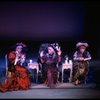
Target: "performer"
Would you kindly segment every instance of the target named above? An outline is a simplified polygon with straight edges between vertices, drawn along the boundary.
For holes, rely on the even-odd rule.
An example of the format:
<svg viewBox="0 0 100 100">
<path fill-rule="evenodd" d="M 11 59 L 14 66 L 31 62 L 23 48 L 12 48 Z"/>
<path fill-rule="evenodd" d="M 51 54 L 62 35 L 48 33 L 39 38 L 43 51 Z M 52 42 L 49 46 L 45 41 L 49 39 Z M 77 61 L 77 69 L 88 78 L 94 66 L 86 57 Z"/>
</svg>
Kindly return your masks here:
<svg viewBox="0 0 100 100">
<path fill-rule="evenodd" d="M 75 85 L 79 84 L 81 81 L 82 79 L 83 81 L 88 73 L 89 69 L 89 60 L 91 60 L 91 56 L 90 53 L 85 49 L 89 46 L 88 45 L 87 43 L 82 43 L 80 42 L 76 44 L 76 46 L 78 50 L 74 53 L 73 58 L 74 61 L 73 66 L 73 80 L 75 83 Z"/>
<path fill-rule="evenodd" d="M 46 58 L 47 49 L 48 45 L 48 43 L 44 43 L 46 44 L 42 44 L 40 47 L 38 59 L 38 61 L 37 61 L 39 65 L 39 70 L 41 71 L 42 77 L 42 83 L 46 83 L 44 84 L 48 83 L 46 82 L 47 76 L 47 67 L 45 62 Z"/>
<path fill-rule="evenodd" d="M 59 45 L 57 42 L 52 44 L 53 46 L 56 50 L 58 55 L 60 55 L 59 60 L 57 63 L 57 68 L 59 73 L 58 76 L 58 82 L 62 81 L 61 80 L 62 70 L 62 57 L 61 53 L 62 53 L 60 45 Z"/>
<path fill-rule="evenodd" d="M 26 53 L 23 51 L 26 47 L 27 46 L 22 43 L 17 43 L 16 46 L 16 50 L 9 53 L 8 58 L 8 63 L 9 61 L 8 65 L 8 69 L 9 75 L 8 73 L 9 79 L 1 86 L 0 87 L 0 91 L 3 92 L 17 90 L 25 90 L 29 89 L 30 85 L 30 75 L 26 67 L 26 61 L 25 63 L 26 57 Z"/>
<path fill-rule="evenodd" d="M 52 88 L 53 87 L 54 87 L 57 82 L 58 77 L 57 79 L 58 76 L 57 67 L 57 63 L 60 62 L 61 58 L 60 60 L 61 55 L 60 57 L 61 53 L 61 51 L 56 51 L 56 47 L 55 49 L 50 43 L 47 48 L 47 53 L 45 54 L 42 53 L 41 56 L 43 64 L 44 62 L 45 69 L 45 73 L 46 77 L 45 75 L 45 81 L 48 87 Z"/>
</svg>

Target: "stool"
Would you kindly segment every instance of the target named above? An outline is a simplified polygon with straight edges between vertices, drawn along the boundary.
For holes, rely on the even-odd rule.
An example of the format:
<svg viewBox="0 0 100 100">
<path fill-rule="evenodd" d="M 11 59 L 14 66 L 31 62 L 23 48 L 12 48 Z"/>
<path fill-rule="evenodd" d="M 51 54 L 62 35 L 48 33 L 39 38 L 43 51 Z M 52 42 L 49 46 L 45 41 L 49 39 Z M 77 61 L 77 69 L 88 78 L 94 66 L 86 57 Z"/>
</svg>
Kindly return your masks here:
<svg viewBox="0 0 100 100">
<path fill-rule="evenodd" d="M 64 73 L 64 69 L 70 69 L 70 75 L 69 82 L 73 81 L 72 80 L 72 74 L 73 70 L 72 63 L 63 63 L 62 66 L 62 83 L 64 79 L 63 75 Z"/>
<path fill-rule="evenodd" d="M 28 62 L 28 68 L 31 69 L 36 69 L 37 72 L 36 83 L 38 82 L 38 78 L 39 68 L 38 63 L 34 62 L 35 63 L 30 62 L 29 64 Z"/>
</svg>

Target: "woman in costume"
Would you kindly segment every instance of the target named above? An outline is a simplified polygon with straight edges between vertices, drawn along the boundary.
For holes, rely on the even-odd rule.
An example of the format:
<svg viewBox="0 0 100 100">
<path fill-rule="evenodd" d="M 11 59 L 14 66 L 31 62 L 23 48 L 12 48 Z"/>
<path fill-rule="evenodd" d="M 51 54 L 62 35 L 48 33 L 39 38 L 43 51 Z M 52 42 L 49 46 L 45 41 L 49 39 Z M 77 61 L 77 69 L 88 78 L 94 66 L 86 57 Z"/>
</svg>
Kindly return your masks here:
<svg viewBox="0 0 100 100">
<path fill-rule="evenodd" d="M 30 85 L 30 75 L 26 67 L 27 65 L 25 61 L 26 59 L 26 53 L 22 51 L 26 48 L 26 47 L 27 46 L 22 43 L 17 43 L 16 48 L 16 50 L 9 53 L 8 56 L 8 63 L 9 61 L 8 66 L 8 75 L 9 79 L 1 86 L 0 87 L 0 91 L 3 92 L 9 91 L 20 90 L 25 90 L 29 89 Z"/>
<path fill-rule="evenodd" d="M 74 53 L 73 58 L 74 61 L 73 66 L 73 80 L 75 83 L 75 85 L 79 84 L 81 81 L 85 79 L 87 74 L 88 74 L 89 68 L 89 60 L 91 60 L 91 56 L 89 52 L 86 50 L 88 46 L 88 45 L 89 44 L 80 42 L 76 44 L 76 46 L 78 50 Z"/>
<path fill-rule="evenodd" d="M 60 54 L 61 56 L 61 51 L 57 51 L 56 48 L 52 47 L 54 46 L 50 44 L 48 44 L 47 51 L 46 55 L 45 53 L 44 55 L 42 51 L 41 56 L 41 60 L 43 63 L 45 67 L 44 66 L 45 70 L 45 82 L 47 85 L 47 86 L 51 88 L 54 87 L 57 82 L 58 76 L 57 67 L 57 63 L 61 61 L 61 57 Z"/>
<path fill-rule="evenodd" d="M 47 69 L 45 61 L 46 59 L 46 55 L 47 51 L 48 43 L 44 43 L 46 44 L 41 44 L 39 51 L 38 61 L 37 61 L 39 65 L 39 68 L 41 71 L 42 76 L 41 74 L 42 77 L 42 83 L 45 83 L 46 85 L 47 73 Z"/>
</svg>

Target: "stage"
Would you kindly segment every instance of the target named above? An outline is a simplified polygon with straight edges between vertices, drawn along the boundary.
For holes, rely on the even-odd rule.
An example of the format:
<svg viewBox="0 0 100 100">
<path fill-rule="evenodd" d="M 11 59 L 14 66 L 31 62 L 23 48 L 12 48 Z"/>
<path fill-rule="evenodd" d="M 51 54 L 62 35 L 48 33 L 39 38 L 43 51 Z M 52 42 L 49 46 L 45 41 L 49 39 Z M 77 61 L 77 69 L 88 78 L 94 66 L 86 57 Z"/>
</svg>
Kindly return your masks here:
<svg viewBox="0 0 100 100">
<path fill-rule="evenodd" d="M 63 84 L 62 82 L 58 82 L 56 86 L 54 86 L 56 87 L 51 89 L 44 84 L 39 82 L 37 84 L 34 82 L 32 82 L 30 89 L 25 91 L 24 90 L 20 91 L 19 89 L 19 91 L 15 91 L 9 92 L 9 91 L 4 93 L 0 92 L 0 99 L 14 99 L 14 98 L 18 99 L 22 98 L 21 99 L 48 99 L 46 98 L 51 99 L 78 99 L 83 98 L 81 99 L 86 98 L 86 99 L 89 98 L 100 98 L 100 78 L 97 76 L 100 76 L 100 71 L 99 64 L 100 66 L 100 62 L 99 60 L 97 61 L 91 61 L 90 66 L 90 71 L 88 76 L 87 83 L 85 84 L 81 84 L 76 86 L 72 83 L 66 82 L 64 80 Z M 1 77 L 1 79 L 4 83 L 5 77 L 3 80 Z M 99 87 L 95 87 L 98 85 L 99 85 Z M 2 66 L 4 61 L 3 59 Z M 2 67 L 1 70 L 2 71 L 3 71 Z M 5 75 L 0 75 L 2 76 L 6 75 L 4 74 Z M 65 75 L 66 77 L 66 74 Z"/>
<path fill-rule="evenodd" d="M 56 87 L 57 88 L 53 88 L 51 89 L 46 86 L 47 85 L 41 84 L 32 84 L 29 90 L 23 91 L 25 90 L 19 91 L 14 91 L 10 92 L 0 93 L 0 100 L 1 98 L 4 99 L 14 99 L 14 98 L 18 99 L 22 98 L 21 99 L 25 98 L 23 99 L 48 99 L 46 98 L 53 99 L 75 99 L 92 98 L 90 99 L 96 98 L 100 98 L 100 89 L 95 88 L 95 84 L 85 84 L 87 85 L 82 84 L 78 86 L 76 86 L 71 83 L 58 83 Z"/>
<path fill-rule="evenodd" d="M 95 88 L 97 86 L 95 85 L 97 84 L 93 83 L 88 84 L 90 83 L 86 84 L 75 85 L 72 83 L 64 83 L 58 82 L 53 89 L 82 89 L 82 88 L 86 89 Z M 32 84 L 30 88 L 33 89 L 49 89 L 49 87 L 48 87 L 44 84 L 34 84 L 36 83 Z"/>
<path fill-rule="evenodd" d="M 15 47 L 16 43 L 20 43 L 20 42 L 24 43 L 27 47 L 26 58 L 26 62 L 29 62 L 30 58 L 33 62 L 37 62 L 39 54 L 40 45 L 44 43 L 57 43 L 60 45 L 62 53 L 62 64 L 65 60 L 65 56 L 67 55 L 69 59 L 69 60 L 73 60 L 73 56 L 76 50 L 77 50 L 76 45 L 79 42 L 85 42 L 89 44 L 89 48 L 87 49 L 90 53 L 92 58 L 90 62 L 89 71 L 88 76 L 87 74 L 86 84 L 81 84 L 77 86 L 71 83 L 67 82 L 69 73 L 65 69 L 64 74 L 64 79 L 63 83 L 59 82 L 61 81 L 61 77 L 62 75 L 61 70 L 57 70 L 61 73 L 60 76 L 60 80 L 55 87 L 51 89 L 41 82 L 41 74 L 38 75 L 38 83 L 32 82 L 31 86 L 29 90 L 15 91 L 11 91 L 13 92 L 8 91 L 4 93 L 0 92 L 0 99 L 48 99 L 78 99 L 82 98 L 86 99 L 88 98 L 92 99 L 95 98 L 99 98 L 100 100 L 100 35 L 99 37 L 100 30 L 99 28 L 100 24 L 99 22 L 100 18 L 100 14 L 98 13 L 100 10 L 100 2 L 8 2 L 1 2 L 0 5 L 0 15 L 1 13 L 0 20 L 0 73 L 0 85 L 4 83 L 6 78 L 6 67 L 8 67 L 6 56 L 10 52 L 15 50 Z"/>
</svg>

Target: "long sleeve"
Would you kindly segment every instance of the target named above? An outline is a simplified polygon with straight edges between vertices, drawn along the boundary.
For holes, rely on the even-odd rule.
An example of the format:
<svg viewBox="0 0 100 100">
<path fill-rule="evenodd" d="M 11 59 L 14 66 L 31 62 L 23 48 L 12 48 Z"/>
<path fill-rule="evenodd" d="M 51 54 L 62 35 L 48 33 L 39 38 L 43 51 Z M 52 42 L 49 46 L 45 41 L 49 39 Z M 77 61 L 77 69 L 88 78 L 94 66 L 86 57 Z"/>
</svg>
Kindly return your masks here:
<svg viewBox="0 0 100 100">
<path fill-rule="evenodd" d="M 89 52 L 87 50 L 87 58 L 90 58 L 91 56 Z"/>
<path fill-rule="evenodd" d="M 58 63 L 60 63 L 62 59 L 61 55 L 59 56 L 58 57 Z"/>
<path fill-rule="evenodd" d="M 77 51 L 76 51 L 73 56 L 73 60 L 75 60 L 75 61 L 79 60 L 77 53 Z"/>
<path fill-rule="evenodd" d="M 89 52 L 87 50 L 86 58 L 83 60 L 86 61 L 91 60 L 91 56 Z"/>
<path fill-rule="evenodd" d="M 8 56 L 8 71 L 12 71 L 13 70 L 14 71 L 15 70 L 14 67 L 15 56 L 16 58 L 14 51 L 13 51 L 9 53 Z"/>
</svg>

